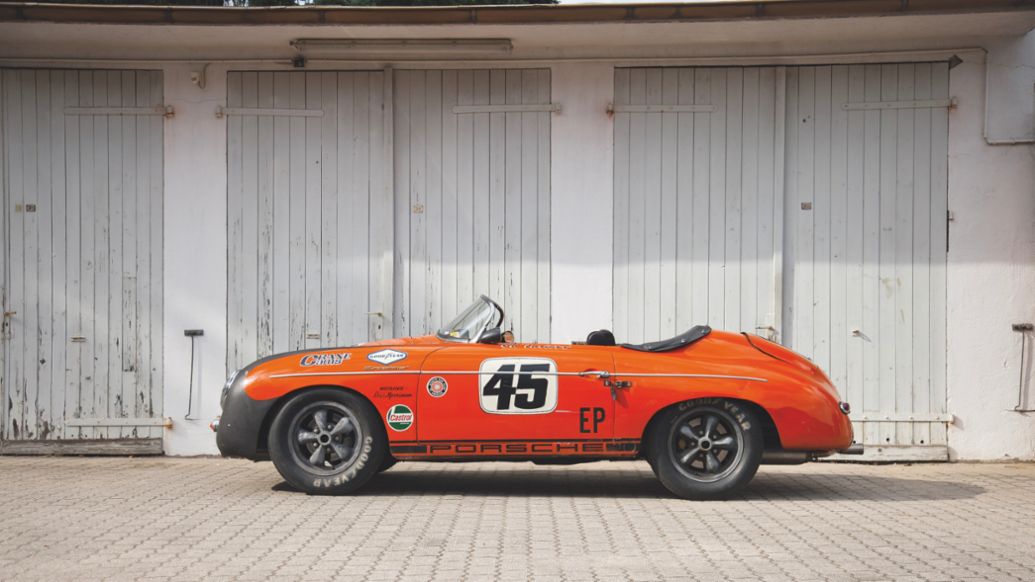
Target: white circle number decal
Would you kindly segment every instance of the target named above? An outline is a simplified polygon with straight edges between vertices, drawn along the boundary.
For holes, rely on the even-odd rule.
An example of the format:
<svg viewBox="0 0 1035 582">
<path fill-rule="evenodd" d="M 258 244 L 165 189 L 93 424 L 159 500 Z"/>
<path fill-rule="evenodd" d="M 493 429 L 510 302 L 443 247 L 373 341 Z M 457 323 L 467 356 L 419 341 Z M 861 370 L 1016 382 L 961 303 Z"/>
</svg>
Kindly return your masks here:
<svg viewBox="0 0 1035 582">
<path fill-rule="evenodd" d="M 552 412 L 556 408 L 558 396 L 557 367 L 553 360 L 545 358 L 492 358 L 483 361 L 479 369 L 480 405 L 483 411 L 495 414 L 540 414 Z"/>
</svg>

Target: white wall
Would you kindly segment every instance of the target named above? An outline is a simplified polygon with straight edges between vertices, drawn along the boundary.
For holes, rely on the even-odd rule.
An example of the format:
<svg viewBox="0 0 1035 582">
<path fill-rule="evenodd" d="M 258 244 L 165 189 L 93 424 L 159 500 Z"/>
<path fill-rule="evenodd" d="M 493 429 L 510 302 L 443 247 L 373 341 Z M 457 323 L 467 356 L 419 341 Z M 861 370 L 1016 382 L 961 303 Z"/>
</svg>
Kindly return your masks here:
<svg viewBox="0 0 1035 582">
<path fill-rule="evenodd" d="M 1010 411 L 1017 403 L 1020 362 L 1021 336 L 1010 328 L 1011 323 L 1035 322 L 1035 145 L 989 146 L 982 137 L 985 79 L 984 65 L 972 55 L 950 72 L 950 94 L 958 100 L 958 109 L 950 113 L 949 160 L 949 207 L 954 216 L 949 233 L 948 298 L 948 411 L 958 418 L 949 431 L 950 457 L 956 459 L 1035 458 L 1035 414 L 1021 414 Z M 993 43 L 989 61 L 1028 76 L 1028 82 L 1019 86 L 1020 95 L 1003 95 L 1006 84 L 993 85 L 990 98 L 1001 104 L 1031 96 L 1031 75 L 1035 61 L 1035 32 L 1021 40 Z M 990 138 L 1023 138 L 1015 124 L 1020 121 L 1014 110 L 993 110 L 991 119 L 999 119 Z M 1026 374 L 1027 408 L 1035 408 L 1030 366 Z M 1027 361 L 1031 364 L 1033 334 L 1029 334 Z M 1012 118 L 1014 127 L 1005 125 Z"/>
<path fill-rule="evenodd" d="M 1035 146 L 991 146 L 984 141 L 984 63 L 979 52 L 967 52 L 965 62 L 951 71 L 951 93 L 959 101 L 950 118 L 949 204 L 956 218 L 951 227 L 948 278 L 948 410 L 959 419 L 950 429 L 950 455 L 955 459 L 1035 458 L 1035 416 L 1009 412 L 1016 402 L 1021 337 L 1009 329 L 1011 323 L 1035 320 Z M 166 124 L 165 253 L 165 414 L 174 420 L 174 428 L 166 432 L 165 447 L 169 455 L 216 454 L 214 439 L 206 424 L 219 412 L 218 396 L 224 377 L 226 314 L 226 122 L 213 116 L 216 107 L 225 103 L 225 66 L 210 66 L 204 91 L 190 83 L 191 64 L 165 66 L 166 101 L 176 108 L 175 119 Z M 552 211 L 553 335 L 556 342 L 583 338 L 589 330 L 610 326 L 612 242 L 612 120 L 604 113 L 613 93 L 613 68 L 609 62 L 573 62 L 552 65 L 553 100 L 564 107 L 552 123 Z M 1012 70 L 1030 73 L 1035 63 L 1033 32 L 1024 40 L 987 42 L 1000 77 Z M 202 420 L 185 421 L 190 351 L 183 329 L 204 328 L 197 349 L 194 415 Z M 1025 116 L 1012 109 L 1000 120 L 1004 105 L 994 105 L 991 127 L 994 137 L 1022 138 Z M 1023 102 L 1025 83 L 996 83 L 989 98 L 993 104 Z M 1029 403 L 1035 404 L 1035 392 L 1028 377 Z"/>
<path fill-rule="evenodd" d="M 209 66 L 205 90 L 200 89 L 190 81 L 190 73 L 201 68 L 188 65 L 175 65 L 164 68 L 166 103 L 175 108 L 175 118 L 165 125 L 165 233 L 164 248 L 165 307 L 164 330 L 165 356 L 164 415 L 173 419 L 173 428 L 165 432 L 165 452 L 172 455 L 218 454 L 213 433 L 207 425 L 219 412 L 219 394 L 225 379 L 226 331 L 227 206 L 226 201 L 226 123 L 214 116 L 217 106 L 226 104 L 226 69 Z M 186 420 L 190 374 L 191 342 L 184 334 L 184 329 L 204 329 L 204 336 L 196 339 L 193 415 L 197 420 Z"/>
</svg>

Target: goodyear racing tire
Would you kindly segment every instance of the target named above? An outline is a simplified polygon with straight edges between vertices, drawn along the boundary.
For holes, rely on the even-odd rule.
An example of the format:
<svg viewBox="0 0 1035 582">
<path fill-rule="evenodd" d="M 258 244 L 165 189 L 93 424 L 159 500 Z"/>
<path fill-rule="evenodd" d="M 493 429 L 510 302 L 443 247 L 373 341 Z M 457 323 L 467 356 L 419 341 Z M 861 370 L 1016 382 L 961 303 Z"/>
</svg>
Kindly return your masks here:
<svg viewBox="0 0 1035 582">
<path fill-rule="evenodd" d="M 289 484 L 310 494 L 343 494 L 350 493 L 361 487 L 377 473 L 387 455 L 387 436 L 376 410 L 365 400 L 354 394 L 340 389 L 322 388 L 304 392 L 293 398 L 278 412 L 271 425 L 268 444 L 271 458 L 278 471 Z"/>
<path fill-rule="evenodd" d="M 685 402 L 664 411 L 648 437 L 648 457 L 653 470 L 663 485 L 676 496 L 688 499 L 710 499 L 727 497 L 749 483 L 759 467 L 764 447 L 762 427 L 754 411 L 740 403 L 724 399 L 710 398 Z"/>
</svg>

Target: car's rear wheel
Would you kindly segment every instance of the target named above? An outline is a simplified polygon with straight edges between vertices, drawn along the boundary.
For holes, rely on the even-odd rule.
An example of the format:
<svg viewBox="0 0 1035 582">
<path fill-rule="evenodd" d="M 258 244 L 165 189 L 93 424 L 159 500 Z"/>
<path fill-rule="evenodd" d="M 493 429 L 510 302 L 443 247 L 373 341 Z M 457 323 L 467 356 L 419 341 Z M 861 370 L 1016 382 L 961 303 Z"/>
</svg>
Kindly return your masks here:
<svg viewBox="0 0 1035 582">
<path fill-rule="evenodd" d="M 689 499 L 708 499 L 726 497 L 749 483 L 759 467 L 764 446 L 761 424 L 753 410 L 738 402 L 722 399 L 700 399 L 682 403 L 663 412 L 649 436 L 648 453 L 652 468 L 664 486 L 675 495 Z"/>
<path fill-rule="evenodd" d="M 277 414 L 271 426 L 268 443 L 271 459 L 282 476 L 290 485 L 312 494 L 340 494 L 349 493 L 364 485 L 379 470 L 386 455 L 387 437 L 375 409 L 358 395 L 338 389 L 322 388 L 304 392 L 288 401 Z"/>
</svg>

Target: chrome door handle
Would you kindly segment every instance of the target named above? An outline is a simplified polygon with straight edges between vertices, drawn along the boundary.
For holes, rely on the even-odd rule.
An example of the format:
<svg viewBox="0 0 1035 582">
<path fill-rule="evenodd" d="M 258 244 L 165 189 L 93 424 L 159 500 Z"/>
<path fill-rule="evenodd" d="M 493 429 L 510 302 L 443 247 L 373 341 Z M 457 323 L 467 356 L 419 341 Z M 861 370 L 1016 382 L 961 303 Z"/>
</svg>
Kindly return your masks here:
<svg viewBox="0 0 1035 582">
<path fill-rule="evenodd" d="M 594 376 L 600 379 L 606 379 L 610 377 L 610 372 L 606 371 L 596 370 L 586 370 L 579 373 L 578 372 L 578 376 L 583 377 L 589 377 Z"/>
</svg>

